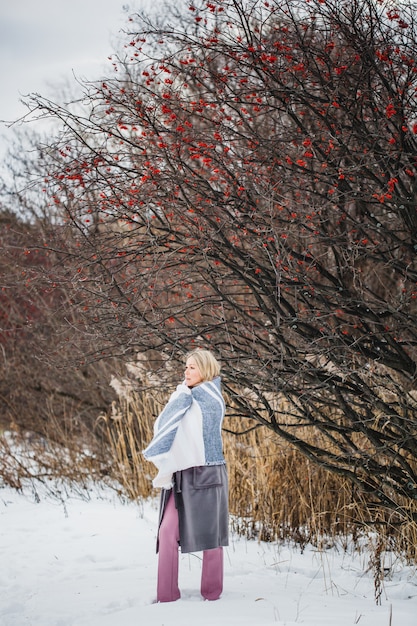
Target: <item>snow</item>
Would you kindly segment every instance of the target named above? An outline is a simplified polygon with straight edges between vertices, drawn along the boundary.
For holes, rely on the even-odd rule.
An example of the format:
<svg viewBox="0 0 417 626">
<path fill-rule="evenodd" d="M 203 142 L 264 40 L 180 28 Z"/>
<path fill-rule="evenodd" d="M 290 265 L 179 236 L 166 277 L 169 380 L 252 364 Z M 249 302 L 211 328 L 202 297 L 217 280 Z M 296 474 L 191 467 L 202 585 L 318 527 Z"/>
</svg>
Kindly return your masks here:
<svg viewBox="0 0 417 626">
<path fill-rule="evenodd" d="M 335 546 L 319 551 L 310 546 L 301 552 L 299 547 L 250 541 L 232 534 L 230 545 L 225 551 L 225 569 L 224 592 L 220 600 L 213 602 L 203 601 L 198 590 L 201 566 L 200 554 L 180 555 L 180 577 L 181 599 L 175 603 L 154 604 L 157 558 L 155 552 L 155 536 L 158 512 L 156 500 L 139 503 L 124 503 L 109 489 L 91 489 L 85 498 L 78 492 L 63 495 L 62 502 L 42 494 L 39 500 L 29 488 L 21 494 L 8 487 L 2 487 L 0 494 L 0 626 L 188 626 L 239 625 L 268 626 L 276 625 L 333 626 L 417 626 L 417 570 L 394 559 L 383 583 L 382 605 L 375 604 L 373 574 L 368 570 L 369 554 Z"/>
</svg>

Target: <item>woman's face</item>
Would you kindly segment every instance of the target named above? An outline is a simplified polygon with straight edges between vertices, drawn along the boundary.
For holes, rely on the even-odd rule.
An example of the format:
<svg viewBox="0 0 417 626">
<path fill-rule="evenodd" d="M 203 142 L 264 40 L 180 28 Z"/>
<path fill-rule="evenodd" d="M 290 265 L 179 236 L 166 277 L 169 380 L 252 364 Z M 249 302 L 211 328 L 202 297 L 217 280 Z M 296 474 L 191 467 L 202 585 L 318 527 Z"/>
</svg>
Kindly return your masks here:
<svg viewBox="0 0 417 626">
<path fill-rule="evenodd" d="M 194 358 L 193 357 L 189 357 L 186 362 L 185 371 L 185 382 L 188 387 L 192 387 L 202 382 L 202 377 L 200 371 Z"/>
</svg>

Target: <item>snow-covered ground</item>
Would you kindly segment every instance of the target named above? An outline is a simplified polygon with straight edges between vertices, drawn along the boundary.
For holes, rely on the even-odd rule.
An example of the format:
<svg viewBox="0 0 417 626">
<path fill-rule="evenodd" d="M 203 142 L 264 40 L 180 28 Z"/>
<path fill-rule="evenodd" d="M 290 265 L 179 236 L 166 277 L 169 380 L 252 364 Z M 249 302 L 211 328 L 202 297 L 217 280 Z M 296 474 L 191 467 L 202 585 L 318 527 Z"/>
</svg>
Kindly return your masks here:
<svg viewBox="0 0 417 626">
<path fill-rule="evenodd" d="M 111 491 L 92 490 L 90 500 L 85 500 L 75 495 L 61 502 L 44 496 L 38 503 L 29 491 L 23 495 L 5 487 L 0 489 L 0 626 L 191 626 L 262 625 L 347 626 L 417 626 L 417 574 L 416 569 L 395 563 L 383 583 L 382 605 L 376 606 L 374 598 L 374 581 L 372 572 L 366 572 L 370 554 L 353 554 L 334 547 L 320 552 L 310 547 L 301 554 L 299 548 L 261 543 L 232 536 L 230 546 L 225 551 L 225 588 L 222 598 L 215 602 L 203 601 L 199 592 L 200 554 L 180 556 L 180 583 L 182 598 L 174 603 L 154 604 L 156 571 L 155 536 L 157 517 L 157 503 L 151 500 L 143 505 L 121 503 Z"/>
</svg>

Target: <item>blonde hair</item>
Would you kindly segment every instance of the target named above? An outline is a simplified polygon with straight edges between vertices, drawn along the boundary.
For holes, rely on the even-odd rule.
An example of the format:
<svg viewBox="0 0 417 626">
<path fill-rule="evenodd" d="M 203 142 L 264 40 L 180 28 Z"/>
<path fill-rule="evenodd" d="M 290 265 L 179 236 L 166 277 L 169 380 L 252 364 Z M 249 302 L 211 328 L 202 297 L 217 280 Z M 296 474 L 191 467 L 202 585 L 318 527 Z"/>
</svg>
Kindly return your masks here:
<svg viewBox="0 0 417 626">
<path fill-rule="evenodd" d="M 195 361 L 197 365 L 201 375 L 203 381 L 209 381 L 216 377 L 220 375 L 220 364 L 214 356 L 209 350 L 200 349 L 196 349 L 186 354 L 185 361 L 192 357 Z"/>
</svg>

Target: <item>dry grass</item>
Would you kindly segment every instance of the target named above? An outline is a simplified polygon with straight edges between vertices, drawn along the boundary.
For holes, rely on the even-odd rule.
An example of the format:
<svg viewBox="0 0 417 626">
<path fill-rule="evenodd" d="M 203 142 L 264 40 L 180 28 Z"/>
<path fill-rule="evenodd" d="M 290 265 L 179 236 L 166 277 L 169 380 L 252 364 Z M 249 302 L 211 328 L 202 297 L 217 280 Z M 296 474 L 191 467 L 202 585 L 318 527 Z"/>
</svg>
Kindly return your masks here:
<svg viewBox="0 0 417 626">
<path fill-rule="evenodd" d="M 160 412 L 162 404 L 150 394 L 133 394 L 127 399 L 121 399 L 120 404 L 113 403 L 110 414 L 101 416 L 98 424 L 109 444 L 109 449 L 112 459 L 112 473 L 114 478 L 121 486 L 126 495 L 132 500 L 148 497 L 155 494 L 151 483 L 154 472 L 154 466 L 145 459 L 141 452 L 152 438 L 153 434 L 153 425 L 156 415 Z"/>
<path fill-rule="evenodd" d="M 340 532 L 348 534 L 349 507 L 351 500 L 347 485 L 342 485 L 340 479 L 313 464 L 296 450 L 265 429 L 258 429 L 239 437 L 228 434 L 224 437 L 225 453 L 229 467 L 231 499 L 231 511 L 234 516 L 234 524 L 237 531 L 248 536 L 255 536 L 265 540 L 282 539 L 291 536 L 302 544 L 313 541 L 317 544 L 325 537 Z"/>
</svg>

